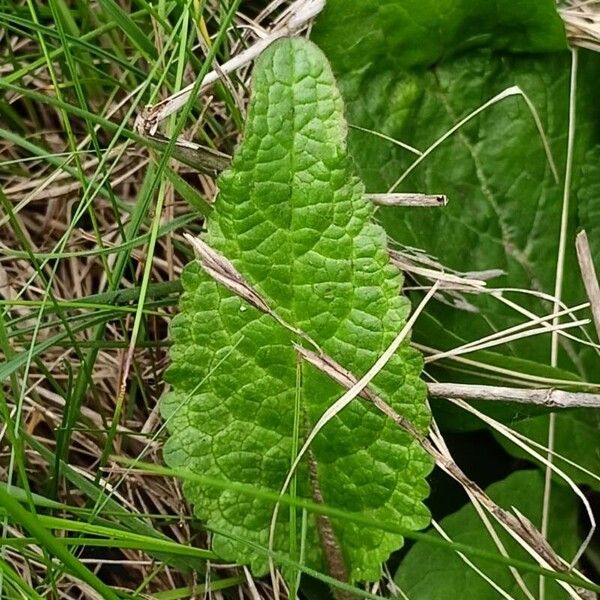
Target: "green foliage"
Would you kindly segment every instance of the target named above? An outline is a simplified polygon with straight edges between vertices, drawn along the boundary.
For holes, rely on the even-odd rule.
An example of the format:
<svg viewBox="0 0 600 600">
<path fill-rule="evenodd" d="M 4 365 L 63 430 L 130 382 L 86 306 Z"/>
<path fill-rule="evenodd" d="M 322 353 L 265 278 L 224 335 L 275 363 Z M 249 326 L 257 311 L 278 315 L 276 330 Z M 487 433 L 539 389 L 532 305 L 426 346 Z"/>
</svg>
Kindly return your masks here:
<svg viewBox="0 0 600 600">
<path fill-rule="evenodd" d="M 600 490 L 600 482 L 598 478 L 600 471 L 600 452 L 598 452 L 598 442 L 600 438 L 600 411 L 593 409 L 582 409 L 563 412 L 556 415 L 554 451 L 597 476 L 595 477 L 559 459 L 555 460 L 557 466 L 576 482 L 588 485 L 596 490 Z M 540 416 L 523 420 L 513 424 L 513 429 L 539 444 L 546 446 L 548 437 L 548 416 Z M 515 456 L 526 459 L 531 458 L 524 451 L 498 435 L 498 440 Z M 556 477 L 556 481 L 565 483 L 561 478 Z"/>
<path fill-rule="evenodd" d="M 3 445 L 0 517 L 5 525 L 0 571 L 0 598 L 61 598 L 86 585 L 96 594 L 166 599 L 183 598 L 238 586 L 244 576 L 204 580 L 206 562 L 213 564 L 221 557 L 206 549 L 198 525 L 176 501 L 175 479 L 189 480 L 205 514 L 222 497 L 227 515 L 211 518 L 250 556 L 243 539 L 262 544 L 256 554 L 266 556 L 265 523 L 291 458 L 322 408 L 342 391 L 306 367 L 296 392 L 295 356 L 289 350 L 290 335 L 250 309 L 242 312 L 253 324 L 232 333 L 232 343 L 216 347 L 244 307 L 191 268 L 185 273 L 188 309 L 180 320 L 181 338 L 215 336 L 205 351 L 189 346 L 197 391 L 187 416 L 215 429 L 219 452 L 235 433 L 231 422 L 261 404 L 250 420 L 241 421 L 236 453 L 207 458 L 213 476 L 141 463 L 161 430 L 153 412 L 160 381 L 163 349 L 169 345 L 165 325 L 182 290 L 176 267 L 189 250 L 178 242 L 181 230 L 197 232 L 212 209 L 194 178 L 176 167 L 175 160 L 211 175 L 220 168 L 222 153 L 231 154 L 243 120 L 239 94 L 230 85 L 215 84 L 210 92 L 214 102 L 195 101 L 162 124 L 159 133 L 172 138 L 182 126 L 202 148 L 200 152 L 145 137 L 134 126 L 135 114 L 173 93 L 260 38 L 246 27 L 259 11 L 253 2 L 127 2 L 123 0 L 24 2 L 6 0 L 0 10 L 0 22 L 8 43 L 2 45 L 1 159 L 0 366 L 0 416 Z M 329 0 L 325 17 L 344 50 L 335 61 L 337 71 L 365 73 L 361 80 L 343 77 L 343 85 L 371 109 L 373 129 L 420 128 L 429 136 L 438 133 L 415 102 L 404 122 L 383 104 L 404 107 L 393 95 L 396 78 L 412 76 L 421 96 L 436 89 L 422 78 L 467 56 L 488 58 L 490 71 L 514 52 L 540 72 L 555 58 L 568 68 L 562 25 L 549 1 L 405 0 L 357 3 Z M 359 400 L 318 441 L 317 465 L 332 508 L 316 509 L 303 464 L 296 483 L 282 499 L 276 546 L 284 571 L 303 571 L 300 597 L 325 599 L 330 581 L 313 519 L 308 521 L 308 556 L 301 558 L 303 515 L 329 514 L 345 546 L 369 556 L 374 577 L 386 545 L 395 549 L 401 538 L 439 541 L 401 527 L 426 525 L 424 474 L 430 469 L 417 448 L 407 447 Z M 237 228 L 232 243 L 218 214 L 209 236 L 225 254 L 231 246 L 236 264 L 282 316 L 298 324 L 297 308 L 273 282 L 285 263 L 283 247 L 265 280 L 249 274 L 254 256 Z M 411 412 L 422 429 L 427 426 L 418 356 L 404 347 L 401 360 L 376 382 L 382 395 Z M 363 369 L 402 323 L 406 305 L 396 299 L 388 322 L 348 339 L 320 342 L 350 368 Z M 597 473 L 592 413 L 578 411 L 559 416 L 556 448 Z M 583 165 L 577 148 L 575 224 L 584 222 L 597 257 L 598 151 L 590 146 Z M 354 151 L 371 190 L 381 192 L 408 160 L 402 153 L 390 153 L 393 162 L 376 164 L 387 153 L 365 133 L 352 133 Z M 294 199 L 324 197 L 321 185 L 303 180 L 318 169 L 289 169 L 287 144 L 273 186 L 258 178 L 256 189 L 236 168 L 228 187 L 247 187 L 245 210 L 291 172 L 296 178 Z M 499 454 L 461 434 L 447 436 L 453 452 L 471 475 L 490 481 L 511 466 L 495 462 Z M 343 147 L 325 166 L 339 178 L 335 204 L 312 209 L 310 217 L 329 224 L 347 214 L 340 189 L 352 185 L 340 123 L 328 130 L 329 147 Z M 499 367 L 580 384 L 582 379 L 535 362 L 545 351 L 527 353 L 518 348 L 520 357 L 481 352 L 472 357 Z M 315 310 L 330 310 L 313 320 L 349 328 L 364 302 L 343 294 L 338 280 L 328 304 L 319 296 Z M 553 134 L 553 151 L 563 161 L 566 76 L 547 101 L 534 98 Z M 468 318 L 448 336 L 449 310 L 419 319 L 419 337 L 430 344 L 457 345 L 470 330 Z M 191 305 L 204 289 L 209 291 L 206 307 L 219 294 L 218 307 L 206 313 L 218 327 L 199 336 Z M 356 271 L 386 261 L 352 254 L 368 237 L 362 233 L 337 245 Z M 583 100 L 578 107 L 586 137 L 597 141 L 597 127 L 590 118 L 588 82 L 580 79 Z M 378 317 L 400 284 L 391 276 L 366 313 Z M 372 496 L 378 501 L 388 489 L 401 498 L 402 520 L 385 504 L 360 510 Z M 250 456 L 257 439 L 258 468 L 236 479 L 232 463 Z M 435 476 L 430 507 L 435 514 L 453 502 Z M 439 425 L 466 428 L 465 411 L 442 415 L 441 400 L 435 408 Z M 372 211 L 350 196 L 359 209 L 344 234 L 366 225 Z M 253 160 L 258 143 L 247 147 L 242 163 L 268 175 L 267 163 Z M 545 421 L 528 419 L 518 426 L 544 442 Z M 184 426 L 180 443 L 187 451 L 207 435 Z M 520 153 L 517 160 L 544 160 L 527 113 L 533 153 Z M 268 112 L 267 128 L 289 121 L 289 104 L 273 97 L 288 113 Z M 501 412 L 505 421 L 532 416 L 528 408 L 512 405 Z M 430 373 L 464 380 L 466 373 L 430 364 Z M 189 398 L 188 379 L 176 389 L 174 411 Z M 351 555 L 346 564 L 356 577 L 368 559 Z M 151 559 L 127 566 L 116 564 L 132 551 Z M 205 391 L 222 394 L 203 415 L 207 402 L 195 400 Z M 475 105 L 497 90 L 491 86 L 466 98 Z M 272 487 L 262 467 L 275 464 L 279 470 Z M 261 220 L 284 218 L 283 201 Z M 490 373 L 475 368 L 467 375 L 477 383 Z M 207 34 L 210 53 L 197 53 L 198 41 Z M 259 426 L 287 428 L 285 438 L 271 428 L 259 439 Z M 310 590 L 304 576 L 308 574 L 326 586 Z M 393 218 L 381 211 L 385 227 L 395 236 Z M 353 449 L 373 438 L 378 442 L 355 456 Z M 453 155 L 440 166 L 454 179 Z M 232 76 L 235 89 L 246 79 L 245 70 Z M 539 574 L 531 559 L 517 568 Z M 502 559 L 493 547 L 486 559 L 498 564 Z M 413 471 L 396 468 L 407 454 Z M 129 372 L 126 348 L 137 348 Z M 281 352 L 272 350 L 271 340 L 286 342 Z M 330 464 L 328 445 L 340 439 Z M 174 527 L 181 530 L 181 543 L 171 540 Z M 218 469 L 225 464 L 233 478 L 225 478 Z M 582 54 L 583 76 L 592 70 Z M 423 179 L 422 192 L 437 188 Z M 259 370 L 267 361 L 272 365 L 266 376 Z M 481 556 L 471 547 L 461 547 L 470 556 Z M 355 596 L 378 597 L 358 588 Z M 288 435 L 297 423 L 299 441 Z M 394 381 L 407 383 L 395 394 Z M 337 123 L 333 113 L 320 121 Z M 254 529 L 255 506 L 261 523 Z M 565 521 L 571 534 L 572 511 Z"/>
<path fill-rule="evenodd" d="M 451 203 L 442 210 L 402 211 L 382 208 L 378 216 L 391 237 L 402 243 L 423 249 L 449 267 L 464 271 L 503 269 L 507 275 L 494 281 L 496 285 L 553 293 L 559 235 L 568 120 L 570 55 L 566 52 L 561 23 L 552 1 L 446 2 L 381 2 L 375 11 L 372 3 L 332 1 L 318 23 L 312 38 L 324 48 L 340 81 L 351 124 L 377 130 L 423 150 L 472 111 L 509 86 L 519 85 L 537 108 L 562 180 L 555 182 L 532 116 L 524 100 L 517 95 L 492 106 L 448 139 L 400 184 L 398 190 L 448 194 Z M 577 126 L 563 299 L 569 303 L 585 300 L 572 243 L 576 227 L 596 228 L 589 202 L 577 195 L 590 187 L 591 170 L 586 155 L 597 142 L 600 125 L 595 92 L 598 55 L 581 51 L 577 95 Z M 481 310 L 475 314 L 439 305 L 429 311 L 440 323 L 434 340 L 429 329 L 427 339 L 417 327 L 416 339 L 440 347 L 452 346 L 444 329 L 472 340 L 522 321 L 523 317 L 486 295 L 467 298 Z M 351 132 L 349 146 L 368 191 L 384 191 L 392 186 L 415 158 L 404 150 L 361 131 Z M 596 355 L 568 341 L 561 353 L 561 365 L 587 378 L 594 373 Z M 503 347 L 506 353 L 545 363 L 550 359 L 550 336 L 540 336 Z M 513 295 L 524 306 L 542 315 L 552 310 L 549 303 Z M 370 27 L 364 27 L 363 13 L 371 10 Z M 379 32 L 368 37 L 366 31 Z"/>
<path fill-rule="evenodd" d="M 325 352 L 359 377 L 369 368 L 405 323 L 410 304 L 401 295 L 401 275 L 388 261 L 385 231 L 371 221 L 373 209 L 363 196 L 363 185 L 355 175 L 346 150 L 346 127 L 341 99 L 326 59 L 315 46 L 302 40 L 283 40 L 274 44 L 257 60 L 244 138 L 230 169 L 219 178 L 219 194 L 205 241 L 229 259 L 283 320 L 309 334 Z M 300 442 L 343 389 L 310 365 L 299 365 L 292 343 L 302 342 L 268 315 L 263 314 L 215 282 L 193 261 L 183 273 L 184 295 L 172 328 L 174 344 L 168 378 L 174 390 L 162 399 L 161 408 L 171 434 L 164 452 L 169 465 L 279 492 Z M 310 446 L 317 478 L 310 478 L 307 461 L 297 472 L 296 495 L 308 498 L 320 494 L 326 504 L 418 530 L 428 523 L 428 513 L 422 502 L 429 490 L 424 479 L 433 466 L 418 444 L 363 400 L 356 400 L 329 423 Z M 207 526 L 267 547 L 273 505 L 232 492 L 213 491 L 188 482 L 184 491 Z M 405 343 L 374 381 L 374 388 L 424 433 L 429 422 L 419 353 Z M 332 518 L 336 549 L 351 580 L 378 579 L 381 562 L 403 543 L 401 537 Z M 297 560 L 301 543 L 300 517 L 281 509 L 273 548 Z M 242 543 L 215 534 L 213 547 L 223 558 L 251 564 L 256 573 L 265 573 L 267 561 Z M 322 525 L 309 515 L 304 562 L 315 569 L 341 571 L 328 566 L 321 542 Z"/>
<path fill-rule="evenodd" d="M 522 97 L 515 95 L 491 106 L 447 139 L 393 190 L 447 194 L 451 203 L 443 209 L 409 211 L 390 208 L 381 208 L 376 216 L 394 241 L 424 250 L 447 266 L 464 272 L 501 268 L 506 274 L 493 282 L 494 286 L 554 293 L 566 156 L 570 91 L 569 73 L 571 64 L 561 20 L 552 0 L 515 2 L 390 0 L 386 1 L 330 0 L 312 32 L 312 39 L 324 50 L 340 83 L 349 123 L 385 134 L 423 151 L 466 116 L 505 89 L 518 84 L 538 112 L 560 179 L 555 181 L 530 109 Z M 586 301 L 575 254 L 574 237 L 578 228 L 587 229 L 596 263 L 600 264 L 598 236 L 599 147 L 600 119 L 596 98 L 598 54 L 580 50 L 577 81 L 575 142 L 562 297 L 568 305 Z M 419 343 L 445 350 L 522 322 L 525 318 L 485 294 L 467 297 L 479 312 L 465 312 L 441 303 L 431 304 L 416 326 L 414 337 Z M 543 335 L 501 346 L 494 353 L 480 352 L 470 357 L 497 368 L 514 370 L 511 382 L 518 386 L 520 373 L 559 379 L 597 380 L 597 354 L 589 348 L 562 338 L 558 370 L 550 370 L 550 336 Z M 383 192 L 392 188 L 416 158 L 406 150 L 360 130 L 350 130 L 349 148 L 368 192 Z M 556 450 L 594 473 L 598 473 L 598 426 L 595 412 L 578 410 L 556 416 Z M 540 443 L 547 443 L 548 418 L 524 407 L 495 406 L 491 409 L 479 402 L 477 407 L 505 421 Z M 430 365 L 430 373 L 447 380 L 481 383 L 486 371 L 450 362 Z M 442 401 L 432 404 L 441 427 L 460 429 L 482 427 L 480 423 Z M 552 311 L 552 303 L 527 295 L 506 293 L 508 297 L 540 316 Z M 559 462 L 576 481 L 597 487 L 597 480 Z M 405 574 L 412 570 L 411 581 L 421 577 L 421 563 L 409 560 L 400 571 Z M 517 496 L 530 490 L 521 476 L 510 477 Z M 454 596 L 443 584 L 446 569 L 435 582 L 444 597 Z M 434 598 L 433 589 L 424 585 L 423 597 Z M 508 450 L 523 459 L 524 453 L 507 445 Z M 468 568 L 455 565 L 463 580 Z M 424 562 L 424 548 L 418 556 Z"/>
<path fill-rule="evenodd" d="M 418 541 L 407 554 L 395 576 L 395 581 L 411 600 L 440 600 L 448 598 L 463 598 L 466 589 L 469 597 L 479 600 L 496 600 L 501 596 L 487 582 L 465 564 L 458 555 L 451 555 Z M 504 508 L 515 507 L 536 526 L 540 525 L 544 483 L 542 475 L 536 471 L 518 471 L 505 479 L 490 486 L 486 491 L 495 502 Z M 570 491 L 558 487 L 552 494 L 549 540 L 561 555 L 568 559 L 574 555 L 578 547 L 576 499 Z M 443 519 L 440 524 L 453 541 L 469 544 L 485 550 L 495 550 L 496 547 L 472 505 L 467 504 L 457 512 Z M 495 583 L 517 600 L 525 599 L 525 595 L 519 587 L 507 567 L 486 561 L 474 560 L 475 564 Z M 524 558 L 527 553 L 496 523 L 495 528 L 510 556 Z M 547 582 L 546 599 L 565 599 L 567 594 L 554 582 Z M 535 596 L 539 579 L 534 574 L 527 574 L 522 577 Z"/>
<path fill-rule="evenodd" d="M 467 50 L 486 48 L 524 52 L 544 52 L 567 49 L 564 27 L 552 0 L 528 0 L 517 2 L 502 0 L 494 2 L 461 0 L 328 0 L 325 10 L 319 17 L 312 35 L 333 63 L 333 67 L 339 74 L 380 73 L 414 68 L 418 70 L 429 67 Z"/>
</svg>

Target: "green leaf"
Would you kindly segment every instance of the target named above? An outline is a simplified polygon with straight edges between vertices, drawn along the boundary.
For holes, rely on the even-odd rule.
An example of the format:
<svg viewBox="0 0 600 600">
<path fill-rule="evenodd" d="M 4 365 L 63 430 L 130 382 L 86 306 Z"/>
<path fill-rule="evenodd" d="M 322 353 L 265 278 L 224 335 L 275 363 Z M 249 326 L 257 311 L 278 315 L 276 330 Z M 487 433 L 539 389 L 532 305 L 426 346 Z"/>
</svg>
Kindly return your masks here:
<svg viewBox="0 0 600 600">
<path fill-rule="evenodd" d="M 588 485 L 594 489 L 600 491 L 600 482 L 597 478 L 600 473 L 600 453 L 598 449 L 598 441 L 600 437 L 600 411 L 593 409 L 579 409 L 557 413 L 556 418 L 554 445 L 554 451 L 597 476 L 594 477 L 558 458 L 555 459 L 555 464 L 576 483 Z M 513 430 L 544 446 L 548 445 L 548 438 L 549 416 L 539 416 L 520 421 L 511 425 Z M 530 455 L 507 440 L 503 436 L 495 435 L 499 442 L 514 456 L 527 460 L 532 460 Z M 566 485 L 563 479 L 556 476 L 555 480 Z M 545 452 L 538 450 L 541 454 Z"/>
<path fill-rule="evenodd" d="M 577 198 L 578 202 L 577 206 L 578 210 L 577 218 L 580 223 L 585 225 L 592 253 L 594 257 L 600 257 L 600 203 L 597 202 L 600 195 L 600 143 L 589 150 L 581 167 L 582 181 L 577 193 Z M 596 263 L 596 271 L 600 272 L 600 264 Z M 600 137 L 596 134 L 596 138 Z"/>
<path fill-rule="evenodd" d="M 506 88 L 517 85 L 529 96 L 539 114 L 561 177 L 564 172 L 568 118 L 570 55 L 559 51 L 565 46 L 561 23 L 552 0 L 481 2 L 450 0 L 444 2 L 388 1 L 373 11 L 367 28 L 362 15 L 373 8 L 374 2 L 332 0 L 315 27 L 312 38 L 324 48 L 340 80 L 350 123 L 385 133 L 423 151 L 460 120 Z M 381 209 L 378 215 L 388 234 L 400 243 L 425 250 L 447 266 L 464 272 L 499 268 L 507 273 L 493 284 L 553 293 L 560 225 L 563 183 L 555 182 L 530 110 L 520 96 L 512 96 L 489 108 L 449 138 L 403 181 L 397 190 L 447 194 L 451 202 L 443 209 L 415 210 Z M 589 172 L 587 153 L 597 143 L 600 126 L 595 79 L 600 65 L 597 54 L 580 50 L 573 180 L 563 295 L 568 304 L 585 300 L 573 245 L 576 227 L 596 227 L 592 212 L 583 207 L 577 193 L 588 186 Z M 440 324 L 435 340 L 425 338 L 418 326 L 415 332 L 416 340 L 445 349 L 452 345 L 444 330 L 453 332 L 471 341 L 526 319 L 484 293 L 467 297 L 480 312 L 465 312 L 437 303 L 427 310 Z M 414 160 L 414 156 L 382 139 L 354 129 L 348 143 L 366 187 L 370 192 L 386 192 Z M 598 367 L 595 353 L 567 340 L 558 365 L 589 378 Z M 550 360 L 550 335 L 529 338 L 500 348 L 505 353 L 545 364 Z M 551 303 L 510 293 L 508 297 L 540 315 L 551 312 Z"/>
<path fill-rule="evenodd" d="M 469 597 L 479 600 L 496 600 L 501 596 L 489 584 L 461 560 L 459 556 L 438 550 L 422 542 L 417 542 L 405 556 L 395 576 L 395 581 L 406 595 L 412 600 L 440 600 L 450 598 L 463 598 L 466 589 Z M 507 510 L 514 506 L 539 528 L 543 501 L 543 475 L 536 471 L 519 471 L 488 487 L 486 491 L 495 502 Z M 549 530 L 549 540 L 557 552 L 568 561 L 574 556 L 579 544 L 577 518 L 577 503 L 572 491 L 557 487 L 552 493 Z M 470 544 L 479 548 L 494 551 L 496 547 L 472 505 L 467 504 L 457 512 L 443 519 L 440 524 L 453 541 Z M 525 596 L 506 566 L 473 559 L 474 564 L 516 600 L 524 600 Z M 511 557 L 525 558 L 528 554 L 496 523 L 495 528 Z M 556 583 L 546 580 L 546 598 L 563 600 L 568 596 Z M 523 574 L 523 578 L 531 592 L 537 597 L 538 576 L 531 574 Z"/>
<path fill-rule="evenodd" d="M 311 35 L 321 47 L 332 62 L 335 71 L 342 74 L 366 71 L 379 72 L 428 67 L 464 51 L 484 47 L 500 50 L 506 49 L 529 53 L 567 49 L 563 23 L 557 12 L 553 0 L 522 0 L 518 2 L 503 0 L 492 2 L 465 0 L 328 0 L 325 9 L 319 17 Z"/>
<path fill-rule="evenodd" d="M 310 335 L 328 355 L 358 376 L 364 374 L 401 329 L 409 311 L 409 303 L 401 294 L 401 274 L 389 263 L 384 230 L 372 222 L 373 208 L 366 200 L 346 149 L 346 130 L 342 102 L 326 59 L 314 45 L 301 39 L 286 39 L 272 44 L 256 63 L 244 140 L 234 156 L 232 167 L 218 179 L 220 192 L 208 225 L 207 243 L 230 260 L 282 320 Z M 211 279 L 195 261 L 184 269 L 181 312 L 172 323 L 172 363 L 167 376 L 174 390 L 162 398 L 161 409 L 171 434 L 163 454 L 168 465 L 280 492 L 298 446 L 325 411 L 345 390 L 306 363 L 297 374 L 298 360 L 292 344 L 304 342 L 270 316 L 260 312 Z M 306 459 L 297 470 L 296 496 L 308 498 L 321 494 L 325 504 L 415 529 L 425 527 L 430 517 L 422 502 L 429 492 L 425 479 L 433 464 L 417 443 L 363 400 L 357 399 L 328 423 L 310 447 L 317 477 L 311 481 Z M 324 532 L 322 521 L 309 514 L 304 561 L 307 566 L 353 580 L 378 579 L 381 562 L 403 544 L 401 536 L 359 526 L 340 518 L 331 518 L 334 539 L 326 558 L 321 539 Z M 232 491 L 211 490 L 187 481 L 184 493 L 207 526 L 267 547 L 273 505 Z M 430 421 L 421 374 L 422 358 L 406 341 L 374 381 L 374 389 L 424 433 Z M 280 509 L 273 549 L 299 560 L 301 512 L 284 507 Z M 215 534 L 212 548 L 226 559 L 251 564 L 256 574 L 266 573 L 267 561 L 244 544 Z"/>
</svg>

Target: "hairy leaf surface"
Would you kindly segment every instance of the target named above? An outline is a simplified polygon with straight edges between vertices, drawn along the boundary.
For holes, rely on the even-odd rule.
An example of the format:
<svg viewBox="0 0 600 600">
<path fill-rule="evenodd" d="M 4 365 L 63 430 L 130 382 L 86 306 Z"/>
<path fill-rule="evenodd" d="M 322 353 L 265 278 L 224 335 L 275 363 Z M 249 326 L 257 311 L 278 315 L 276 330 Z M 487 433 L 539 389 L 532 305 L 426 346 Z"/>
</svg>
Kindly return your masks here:
<svg viewBox="0 0 600 600">
<path fill-rule="evenodd" d="M 458 555 L 443 549 L 435 549 L 429 544 L 418 542 L 409 551 L 396 574 L 395 581 L 411 600 L 440 600 L 448 598 L 463 598 L 467 589 L 469 597 L 479 600 L 496 600 L 501 597 L 495 589 L 462 561 Z M 535 525 L 540 527 L 544 485 L 542 473 L 530 470 L 516 472 L 505 479 L 489 486 L 486 491 L 495 502 L 506 508 L 515 507 Z M 551 518 L 549 526 L 549 541 L 560 555 L 570 560 L 577 550 L 579 543 L 577 519 L 577 501 L 571 491 L 563 488 L 556 488 L 551 495 Z M 481 549 L 496 552 L 496 547 L 472 505 L 467 504 L 457 512 L 443 519 L 440 524 L 453 541 L 468 544 Z M 525 596 L 506 566 L 475 559 L 474 563 L 494 582 L 517 600 L 525 600 Z M 496 523 L 495 529 L 511 557 L 531 561 L 528 554 Z M 567 598 L 567 593 L 554 582 L 547 582 L 546 599 L 561 600 Z M 535 597 L 538 587 L 538 576 L 530 573 L 522 575 L 530 591 Z"/>
<path fill-rule="evenodd" d="M 384 229 L 372 222 L 373 209 L 363 196 L 364 190 L 347 154 L 342 101 L 326 58 L 313 44 L 299 39 L 278 41 L 267 49 L 256 64 L 244 138 L 228 171 L 219 178 L 219 193 L 204 241 L 228 258 L 282 319 L 307 333 L 324 351 L 357 376 L 363 375 L 402 327 L 410 308 L 401 291 L 401 274 L 389 263 Z M 161 407 L 171 435 L 164 452 L 167 464 L 279 492 L 292 462 L 295 415 L 298 423 L 300 444 L 320 416 L 345 391 L 310 365 L 299 365 L 292 343 L 302 342 L 270 316 L 263 314 L 212 280 L 194 261 L 184 269 L 181 311 L 171 326 L 174 344 L 168 378 L 174 390 L 163 398 Z M 427 525 L 429 516 L 422 502 L 429 491 L 425 479 L 433 465 L 417 444 L 363 400 L 356 400 L 328 423 L 312 444 L 310 456 L 316 476 L 311 478 L 306 460 L 297 472 L 297 495 L 308 498 L 322 496 L 324 503 L 417 530 Z M 186 484 L 185 492 L 199 518 L 209 527 L 266 547 L 273 505 L 232 492 L 223 493 Z M 424 433 L 430 420 L 421 375 L 422 357 L 406 342 L 374 381 L 375 389 Z M 333 519 L 334 547 L 350 580 L 378 579 L 381 562 L 403 543 L 400 537 Z M 323 551 L 323 527 L 309 514 L 305 561 L 309 566 L 340 574 L 340 565 L 332 566 L 332 551 Z M 266 572 L 266 557 L 225 535 L 214 535 L 214 549 L 226 559 L 252 564 L 256 573 Z M 298 560 L 301 515 L 297 517 L 297 531 L 291 533 L 289 509 L 280 509 L 274 548 Z"/>
</svg>

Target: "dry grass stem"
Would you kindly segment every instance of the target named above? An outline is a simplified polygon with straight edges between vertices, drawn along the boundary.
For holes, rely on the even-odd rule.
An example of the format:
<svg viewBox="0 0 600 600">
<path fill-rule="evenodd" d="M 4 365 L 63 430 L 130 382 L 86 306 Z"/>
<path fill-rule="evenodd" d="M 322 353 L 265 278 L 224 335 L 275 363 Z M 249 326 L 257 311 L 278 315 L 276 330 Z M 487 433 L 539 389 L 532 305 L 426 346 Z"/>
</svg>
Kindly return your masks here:
<svg viewBox="0 0 600 600">
<path fill-rule="evenodd" d="M 555 474 L 565 481 L 574 493 L 581 501 L 586 511 L 590 524 L 590 528 L 586 537 L 568 566 L 572 569 L 579 559 L 589 544 L 596 529 L 596 520 L 589 501 L 585 495 L 568 475 L 554 464 L 554 462 L 547 457 L 557 455 L 552 448 L 544 447 L 545 454 L 541 454 L 535 451 L 530 445 L 531 441 L 525 439 L 523 435 L 518 435 L 505 425 L 486 415 L 461 399 L 451 400 L 455 405 L 472 414 L 513 443 L 526 452 L 535 460 L 543 464 L 547 469 Z"/>
<path fill-rule="evenodd" d="M 509 554 L 481 504 L 478 500 L 469 490 L 465 490 L 476 512 L 498 550 L 502 556 L 509 557 Z M 432 418 L 430 430 L 430 437 L 437 447 L 439 451 L 446 455 L 446 457 L 452 460 L 451 454 L 440 431 L 435 418 Z M 518 570 L 511 566 L 509 570 L 513 578 L 525 595 L 528 600 L 535 600 Z"/>
<path fill-rule="evenodd" d="M 600 344 L 593 342 L 585 327 L 581 327 L 581 331 L 584 337 L 576 336 L 565 330 L 560 331 L 560 337 L 559 341 L 575 364 L 577 363 L 574 346 L 566 341 L 569 340 L 578 344 L 582 344 L 600 350 Z M 491 294 L 494 298 L 512 309 L 516 312 L 529 318 L 534 320 L 539 318 L 537 315 L 519 304 L 507 298 L 503 293 L 506 291 L 518 291 L 513 289 L 502 289 L 496 288 Z M 572 312 L 579 308 L 575 307 L 570 309 L 561 301 L 559 305 L 564 313 L 571 321 L 575 321 L 576 317 Z M 536 294 L 532 293 L 526 295 L 533 295 L 544 299 L 548 299 L 554 302 L 553 296 L 544 294 Z M 550 333 L 552 330 L 552 324 L 542 321 L 541 323 Z M 524 294 L 525 290 L 518 290 L 520 292 Z M 582 308 L 585 305 L 577 305 Z"/>
<path fill-rule="evenodd" d="M 216 281 L 260 311 L 269 315 L 285 328 L 309 342 L 314 348 L 319 349 L 317 343 L 306 333 L 289 324 L 278 315 L 246 280 L 230 261 L 212 248 L 201 239 L 184 233 L 185 238 L 193 248 L 203 269 Z"/>
<path fill-rule="evenodd" d="M 543 326 L 513 334 L 500 336 L 496 333 L 486 341 L 472 343 L 425 358 L 427 363 L 436 361 L 442 358 L 453 357 L 482 350 L 493 347 L 506 344 L 510 342 L 525 338 L 548 333 L 547 328 Z M 559 333 L 564 330 L 578 327 L 590 323 L 589 319 L 582 319 L 571 323 L 553 324 L 551 331 Z"/>
<path fill-rule="evenodd" d="M 569 314 L 570 315 L 589 306 L 588 302 L 571 308 L 567 308 L 551 314 L 541 317 L 533 316 L 530 320 L 504 330 L 489 335 L 472 342 L 467 343 L 461 346 L 427 357 L 425 361 L 427 363 L 436 361 L 451 356 L 456 356 L 480 350 L 489 347 L 494 346 L 534 335 L 540 334 L 550 331 L 563 331 L 564 329 L 577 327 L 588 323 L 588 319 L 574 320 L 573 322 L 559 325 L 546 325 L 547 321 L 554 321 L 559 317 Z M 544 325 L 535 329 L 531 328 L 536 325 Z"/>
<path fill-rule="evenodd" d="M 595 0 L 570 0 L 558 8 L 559 12 L 565 24 L 568 39 L 572 45 L 577 46 L 598 52 L 600 49 L 600 4 Z"/>
<path fill-rule="evenodd" d="M 459 356 L 449 356 L 446 360 L 462 365 L 457 369 L 466 372 L 476 373 L 480 376 L 503 381 L 508 381 L 531 387 L 538 387 L 539 385 L 556 386 L 566 386 L 574 388 L 581 387 L 587 389 L 596 389 L 600 390 L 600 384 L 591 383 L 568 379 L 559 379 L 540 376 L 495 365 Z M 413 342 L 413 345 L 425 354 L 433 354 L 440 353 L 440 350 L 420 343 Z"/>
<path fill-rule="evenodd" d="M 576 237 L 576 249 L 582 278 L 590 304 L 597 335 L 600 341 L 600 287 L 597 276 L 587 235 L 585 231 L 581 231 Z"/>
<path fill-rule="evenodd" d="M 192 236 L 188 234 L 184 234 L 185 238 L 193 248 L 203 269 L 216 281 L 231 291 L 262 312 L 272 316 L 273 312 L 266 302 L 254 288 L 250 285 L 229 260 L 214 250 L 200 238 Z"/>
</svg>

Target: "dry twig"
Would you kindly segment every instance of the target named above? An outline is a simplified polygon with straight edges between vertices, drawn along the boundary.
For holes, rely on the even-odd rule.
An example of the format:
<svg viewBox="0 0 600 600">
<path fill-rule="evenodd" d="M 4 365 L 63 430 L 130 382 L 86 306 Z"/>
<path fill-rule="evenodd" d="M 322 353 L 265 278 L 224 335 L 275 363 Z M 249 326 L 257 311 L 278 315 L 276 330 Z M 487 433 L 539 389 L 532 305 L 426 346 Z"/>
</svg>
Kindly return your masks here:
<svg viewBox="0 0 600 600">
<path fill-rule="evenodd" d="M 566 409 L 571 408 L 600 408 L 600 394 L 573 392 L 550 388 L 532 389 L 524 389 L 496 386 L 476 385 L 445 383 L 427 383 L 429 396 L 452 399 L 514 402 L 545 407 Z"/>
<path fill-rule="evenodd" d="M 568 39 L 571 45 L 589 49 L 597 52 L 600 51 L 600 3 L 588 0 L 571 0 L 558 9 L 561 16 L 564 22 Z"/>
<path fill-rule="evenodd" d="M 374 193 L 370 194 L 366 194 L 366 198 L 376 205 L 398 207 L 396 206 L 411 207 L 442 207 L 447 205 L 448 201 L 447 196 L 440 194 L 433 195 L 414 193 Z"/>
</svg>

